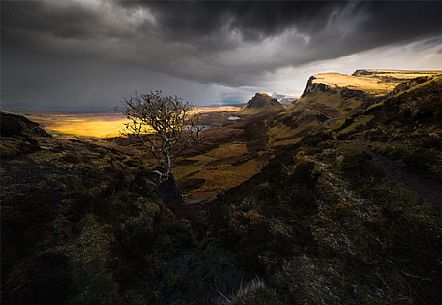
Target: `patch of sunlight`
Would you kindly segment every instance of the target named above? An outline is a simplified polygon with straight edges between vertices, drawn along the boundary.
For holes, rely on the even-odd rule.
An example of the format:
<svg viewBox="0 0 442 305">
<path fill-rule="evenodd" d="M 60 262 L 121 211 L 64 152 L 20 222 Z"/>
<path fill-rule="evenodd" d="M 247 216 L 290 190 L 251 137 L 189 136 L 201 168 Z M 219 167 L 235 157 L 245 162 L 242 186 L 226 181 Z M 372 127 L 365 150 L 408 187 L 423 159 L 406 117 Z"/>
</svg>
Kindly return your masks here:
<svg viewBox="0 0 442 305">
<path fill-rule="evenodd" d="M 71 114 L 50 114 L 34 114 L 26 115 L 29 119 L 38 123 L 48 132 L 53 134 L 71 136 L 76 136 L 102 138 L 107 138 L 118 137 L 125 129 L 124 124 L 129 121 L 119 113 L 105 113 Z"/>
</svg>

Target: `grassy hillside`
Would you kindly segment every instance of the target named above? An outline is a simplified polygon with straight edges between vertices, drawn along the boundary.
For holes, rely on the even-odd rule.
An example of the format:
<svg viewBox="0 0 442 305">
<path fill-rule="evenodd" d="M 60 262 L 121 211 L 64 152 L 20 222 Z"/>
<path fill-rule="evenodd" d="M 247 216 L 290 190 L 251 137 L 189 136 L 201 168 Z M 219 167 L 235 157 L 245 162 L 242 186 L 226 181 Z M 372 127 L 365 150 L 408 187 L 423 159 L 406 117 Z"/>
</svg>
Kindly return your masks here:
<svg viewBox="0 0 442 305">
<path fill-rule="evenodd" d="M 1 113 L 0 162 L 2 225 L 2 302 L 9 304 L 216 304 L 264 305 L 313 304 L 439 304 L 441 299 L 442 269 L 440 258 L 442 251 L 442 76 L 426 76 L 403 82 L 361 107 L 362 103 L 370 95 L 356 88 L 331 89 L 313 79 L 309 80 L 311 103 L 304 97 L 285 112 L 264 112 L 257 115 L 248 115 L 235 122 L 227 120 L 229 113 L 210 113 L 204 117 L 212 126 L 205 134 L 204 142 L 195 146 L 178 161 L 173 173 L 185 195 L 193 195 L 186 205 L 173 180 L 161 185 L 146 154 L 128 152 L 123 140 L 106 143 L 106 147 L 86 141 L 53 138 L 35 123 L 16 115 Z M 350 100 L 360 105 L 351 111 L 341 109 Z M 376 71 L 377 75 L 392 77 L 390 71 Z M 363 70 L 354 74 L 366 75 L 373 72 Z M 337 99 L 331 102 L 326 95 Z"/>
<path fill-rule="evenodd" d="M 115 150 L 77 140 L 60 140 L 47 135 L 38 125 L 20 116 L 1 113 L 2 135 L 0 140 L 1 156 L 0 167 L 2 191 L 1 196 L 1 220 L 2 304 L 165 304 L 201 300 L 206 301 L 217 296 L 216 291 L 220 290 L 227 294 L 232 289 L 238 288 L 242 278 L 241 271 L 223 263 L 214 248 L 204 249 L 202 242 L 185 217 L 186 209 L 181 206 L 182 200 L 173 182 L 160 184 L 152 169 L 143 166 L 141 161 Z M 192 276 L 190 282 L 186 276 Z"/>
<path fill-rule="evenodd" d="M 395 95 L 376 107 L 350 119 L 346 127 L 337 128 L 331 133 L 313 134 L 290 146 L 280 146 L 278 155 L 256 176 L 228 193 L 215 205 L 223 205 L 224 213 L 230 216 L 216 229 L 223 233 L 217 236 L 238 252 L 238 259 L 262 278 L 277 292 L 267 304 L 283 302 L 294 304 L 438 304 L 441 297 L 439 287 L 442 282 L 442 267 L 439 260 L 442 249 L 441 233 L 442 189 L 441 171 L 442 165 L 441 145 L 442 141 L 440 109 L 442 105 L 442 80 L 438 77 L 423 84 L 412 87 Z"/>
<path fill-rule="evenodd" d="M 423 71 L 401 70 L 358 70 L 351 75 L 336 73 L 322 73 L 315 75 L 314 84 L 324 84 L 332 88 L 346 88 L 352 90 L 360 90 L 374 96 L 382 96 L 387 94 L 393 90 L 399 84 L 419 77 L 434 76 L 442 73 L 442 71 Z"/>
<path fill-rule="evenodd" d="M 345 118 L 357 114 L 382 102 L 386 99 L 413 86 L 437 77 L 441 75 L 442 71 L 413 71 L 379 70 L 358 70 L 352 75 L 333 73 L 322 73 L 311 77 L 308 81 L 302 97 L 290 106 L 285 113 L 281 113 L 270 125 L 270 133 L 274 135 L 274 145 L 289 143 L 295 143 L 294 139 L 299 139 L 312 132 L 322 131 L 332 129 L 340 126 Z"/>
</svg>

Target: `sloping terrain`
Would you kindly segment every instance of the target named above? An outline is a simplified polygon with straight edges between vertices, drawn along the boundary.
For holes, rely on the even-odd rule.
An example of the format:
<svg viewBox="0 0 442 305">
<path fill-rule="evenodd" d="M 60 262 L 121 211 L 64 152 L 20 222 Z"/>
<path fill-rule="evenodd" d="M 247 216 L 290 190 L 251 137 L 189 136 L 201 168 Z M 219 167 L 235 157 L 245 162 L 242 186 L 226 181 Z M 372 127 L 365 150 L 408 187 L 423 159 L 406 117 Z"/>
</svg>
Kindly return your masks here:
<svg viewBox="0 0 442 305">
<path fill-rule="evenodd" d="M 402 85 L 403 90 L 396 92 L 388 99 L 372 106 L 360 113 L 346 119 L 342 125 L 336 129 L 336 136 L 343 141 L 349 139 L 354 141 L 369 142 L 375 150 L 373 157 L 378 159 L 396 180 L 408 185 L 435 205 L 442 209 L 442 160 L 440 154 L 442 127 L 442 75 L 431 79 L 423 78 L 413 80 Z"/>
<path fill-rule="evenodd" d="M 141 160 L 125 155 L 121 152 L 78 140 L 62 140 L 51 137 L 35 123 L 17 115 L 1 113 L 2 135 L 0 139 L 1 227 L 1 260 L 2 304 L 54 304 L 189 304 L 193 302 L 202 303 L 219 296 L 218 291 L 226 294 L 239 287 L 244 275 L 240 268 L 224 261 L 229 258 L 208 243 L 198 232 L 193 230 L 185 216 L 186 210 L 173 182 L 161 184 L 151 169 L 143 166 Z"/>
<path fill-rule="evenodd" d="M 323 84 L 328 86 L 331 88 L 346 88 L 350 90 L 359 90 L 374 96 L 382 96 L 387 94 L 393 90 L 397 85 L 419 77 L 432 77 L 442 73 L 442 71 L 427 71 L 387 70 L 372 70 L 357 70 L 351 75 L 336 73 L 322 73 L 315 75 L 312 84 Z"/>
<path fill-rule="evenodd" d="M 214 226 L 219 238 L 237 251 L 240 261 L 269 283 L 277 295 L 266 300 L 267 304 L 291 303 L 297 304 L 438 304 L 441 298 L 442 268 L 440 261 L 442 250 L 441 232 L 442 188 L 441 172 L 442 164 L 442 123 L 440 112 L 442 105 L 442 84 L 440 76 L 399 92 L 382 103 L 349 120 L 347 126 L 308 136 L 294 145 L 280 146 L 278 155 L 257 175 L 238 187 L 228 192 L 214 204 L 227 215 L 223 221 Z"/>
<path fill-rule="evenodd" d="M 288 107 L 286 112 L 279 114 L 269 125 L 269 132 L 274 138 L 272 145 L 295 143 L 311 132 L 315 133 L 321 130 L 338 127 L 344 118 L 358 113 L 372 105 L 376 104 L 404 89 L 405 84 L 426 81 L 442 73 L 441 71 L 411 71 L 389 70 L 358 70 L 352 75 L 333 73 L 323 73 L 310 77 L 301 98 Z"/>
<path fill-rule="evenodd" d="M 230 113 L 217 113 L 210 116 L 201 116 L 201 123 L 210 123 L 212 127 L 204 132 L 202 142 L 196 145 L 179 159 L 173 171 L 178 183 L 181 187 L 188 202 L 192 203 L 213 198 L 219 193 L 223 192 L 242 183 L 260 171 L 263 166 L 267 164 L 273 152 L 266 149 L 269 138 L 266 132 L 265 121 L 273 116 L 275 112 L 260 112 L 253 115 L 243 115 L 240 120 L 231 121 L 227 119 Z M 216 114 L 217 118 L 213 118 Z"/>
<path fill-rule="evenodd" d="M 351 75 L 336 73 L 321 73 L 311 77 L 300 100 L 291 108 L 295 110 L 298 107 L 304 104 L 315 104 L 318 108 L 320 103 L 321 104 L 340 114 L 348 114 L 366 107 L 393 91 L 399 84 L 421 77 L 433 77 L 442 74 L 442 71 L 422 71 L 378 70 L 358 70 Z"/>
</svg>

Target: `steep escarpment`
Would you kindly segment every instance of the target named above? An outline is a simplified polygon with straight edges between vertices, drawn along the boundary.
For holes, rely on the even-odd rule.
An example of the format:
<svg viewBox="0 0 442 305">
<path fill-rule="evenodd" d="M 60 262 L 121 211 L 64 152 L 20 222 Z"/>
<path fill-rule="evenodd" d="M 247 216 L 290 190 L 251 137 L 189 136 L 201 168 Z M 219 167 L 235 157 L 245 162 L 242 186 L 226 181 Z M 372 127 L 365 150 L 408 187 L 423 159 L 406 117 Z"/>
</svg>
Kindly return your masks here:
<svg viewBox="0 0 442 305">
<path fill-rule="evenodd" d="M 419 78 L 424 79 L 428 79 L 441 74 L 441 71 L 417 71 L 383 70 L 357 70 L 354 74 L 350 75 L 337 73 L 321 73 L 311 77 L 308 81 L 300 102 L 311 103 L 325 103 L 329 106 L 344 113 L 366 107 L 378 99 L 383 97 L 395 90 L 401 90 L 400 84 L 415 80 Z"/>
<path fill-rule="evenodd" d="M 298 106 L 305 105 L 311 107 L 323 105 L 329 109 L 330 113 L 334 112 L 340 115 L 344 115 L 365 107 L 368 104 L 378 97 L 387 94 L 392 89 L 392 85 L 381 84 L 375 79 L 362 76 L 352 76 L 344 74 L 334 73 L 322 73 L 311 77 L 308 81 L 302 97 L 298 102 Z"/>
<path fill-rule="evenodd" d="M 274 136 L 274 143 L 271 145 L 278 145 L 286 143 L 295 143 L 310 133 L 314 133 L 336 127 L 340 119 L 352 114 L 358 112 L 372 104 L 376 103 L 388 91 L 386 86 L 378 84 L 377 79 L 360 76 L 352 76 L 344 74 L 334 73 L 322 73 L 310 77 L 306 85 L 303 95 L 295 102 L 288 107 L 286 112 L 282 113 L 273 120 L 269 122 L 269 133 Z"/>
<path fill-rule="evenodd" d="M 416 85 L 423 83 L 440 75 L 442 71 L 406 71 L 384 70 L 358 70 L 352 75 L 336 73 L 321 73 L 309 78 L 303 94 L 301 98 L 288 107 L 287 111 L 277 116 L 274 120 L 269 122 L 270 134 L 275 136 L 274 144 L 300 141 L 307 134 L 314 132 L 330 130 L 340 126 L 343 120 L 348 117 L 359 113 L 364 110 Z"/>
<path fill-rule="evenodd" d="M 279 146 L 275 158 L 257 175 L 218 199 L 216 205 L 226 217 L 214 223 L 218 240 L 223 240 L 243 258 L 242 264 L 266 280 L 277 293 L 268 303 L 315 304 L 438 304 L 441 297 L 439 286 L 442 281 L 442 268 L 438 262 L 442 247 L 442 222 L 440 217 L 442 192 L 440 181 L 442 164 L 441 146 L 442 142 L 440 112 L 442 92 L 441 78 L 436 77 L 424 83 L 406 85 L 406 89 L 355 116 L 347 127 L 328 130 L 306 136 L 293 145 Z"/>
</svg>

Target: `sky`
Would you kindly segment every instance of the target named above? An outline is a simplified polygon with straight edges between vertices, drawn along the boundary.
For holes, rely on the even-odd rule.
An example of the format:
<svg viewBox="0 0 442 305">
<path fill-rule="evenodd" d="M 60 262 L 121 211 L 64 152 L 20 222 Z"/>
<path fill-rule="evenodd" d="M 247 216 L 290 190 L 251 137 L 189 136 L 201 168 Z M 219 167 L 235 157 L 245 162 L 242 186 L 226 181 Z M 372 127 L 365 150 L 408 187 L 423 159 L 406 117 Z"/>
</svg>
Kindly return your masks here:
<svg viewBox="0 0 442 305">
<path fill-rule="evenodd" d="M 217 105 L 245 103 L 256 91 L 301 96 L 309 76 L 322 72 L 352 73 L 357 69 L 379 68 L 398 69 L 442 69 L 442 1 L 352 1 L 348 2 L 320 1 L 259 1 L 167 1 L 157 2 L 110 0 L 34 0 L 28 1 L 10 0 L 1 2 L 1 108 L 35 111 L 83 111 L 109 109 L 119 105 L 120 100 L 137 92 L 160 90 L 167 94 L 177 95 L 197 105 Z"/>
</svg>

